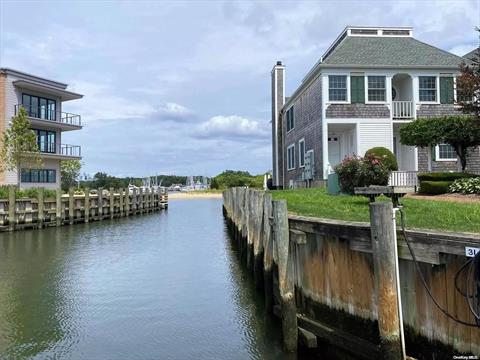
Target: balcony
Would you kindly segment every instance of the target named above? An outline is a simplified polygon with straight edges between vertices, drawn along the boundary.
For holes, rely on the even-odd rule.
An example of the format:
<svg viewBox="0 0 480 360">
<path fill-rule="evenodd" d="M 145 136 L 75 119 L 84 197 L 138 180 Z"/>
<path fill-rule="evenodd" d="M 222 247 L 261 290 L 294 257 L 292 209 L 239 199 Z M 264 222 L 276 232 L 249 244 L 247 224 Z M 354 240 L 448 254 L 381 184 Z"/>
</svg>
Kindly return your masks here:
<svg viewBox="0 0 480 360">
<path fill-rule="evenodd" d="M 414 112 L 413 101 L 392 101 L 392 116 L 393 120 L 398 120 L 402 121 L 411 120 L 414 118 Z"/>
<path fill-rule="evenodd" d="M 39 142 L 38 146 L 40 153 L 41 158 L 47 158 L 64 160 L 77 159 L 81 159 L 81 147 L 77 145 L 62 144 L 51 142 Z"/>
<path fill-rule="evenodd" d="M 53 109 L 34 107 L 26 105 L 21 104 L 17 104 L 15 107 L 15 115 L 17 115 L 21 106 L 23 108 L 27 111 L 27 116 L 30 118 L 32 125 L 58 125 L 63 131 L 74 130 L 80 129 L 82 127 L 81 122 L 81 116 L 79 115 L 64 112 L 60 112 Z"/>
</svg>

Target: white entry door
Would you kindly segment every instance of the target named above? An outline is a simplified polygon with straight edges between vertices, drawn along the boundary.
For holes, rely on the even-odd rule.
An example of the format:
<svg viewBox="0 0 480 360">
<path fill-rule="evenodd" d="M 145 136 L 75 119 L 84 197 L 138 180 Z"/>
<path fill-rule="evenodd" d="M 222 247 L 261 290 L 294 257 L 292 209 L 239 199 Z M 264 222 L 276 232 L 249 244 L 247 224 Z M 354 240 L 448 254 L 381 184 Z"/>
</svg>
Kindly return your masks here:
<svg viewBox="0 0 480 360">
<path fill-rule="evenodd" d="M 340 137 L 338 136 L 333 135 L 328 137 L 328 152 L 329 162 L 332 167 L 340 163 L 341 159 L 340 148 L 341 150 L 340 143 Z"/>
</svg>

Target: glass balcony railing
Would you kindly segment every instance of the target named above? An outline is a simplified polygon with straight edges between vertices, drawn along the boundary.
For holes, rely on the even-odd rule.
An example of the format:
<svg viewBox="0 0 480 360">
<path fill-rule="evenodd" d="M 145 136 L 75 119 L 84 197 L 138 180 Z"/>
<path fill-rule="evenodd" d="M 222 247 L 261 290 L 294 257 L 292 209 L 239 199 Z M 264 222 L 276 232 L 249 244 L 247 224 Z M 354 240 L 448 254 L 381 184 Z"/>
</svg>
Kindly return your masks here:
<svg viewBox="0 0 480 360">
<path fill-rule="evenodd" d="M 64 124 L 72 125 L 77 126 L 81 126 L 81 116 L 79 115 L 63 112 L 57 112 L 56 110 L 45 108 L 34 107 L 27 105 L 19 104 L 15 106 L 15 114 L 18 114 L 20 107 L 24 108 L 26 111 L 28 116 L 32 118 L 50 121 L 58 122 Z"/>
<path fill-rule="evenodd" d="M 39 142 L 37 143 L 40 153 L 45 154 L 49 154 L 65 156 L 70 157 L 81 157 L 81 147 L 77 145 L 62 144 L 51 142 Z"/>
</svg>

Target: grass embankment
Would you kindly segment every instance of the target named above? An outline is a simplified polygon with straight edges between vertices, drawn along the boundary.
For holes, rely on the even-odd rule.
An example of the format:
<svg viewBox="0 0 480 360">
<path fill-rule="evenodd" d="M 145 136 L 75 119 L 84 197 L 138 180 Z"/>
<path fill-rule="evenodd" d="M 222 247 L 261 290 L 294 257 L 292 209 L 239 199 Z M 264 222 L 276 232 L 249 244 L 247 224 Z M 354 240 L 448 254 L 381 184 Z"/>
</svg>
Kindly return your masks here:
<svg viewBox="0 0 480 360">
<path fill-rule="evenodd" d="M 464 203 L 405 198 L 399 201 L 404 207 L 406 218 L 406 227 L 411 228 L 416 228 L 453 231 L 480 233 L 480 203 Z M 289 212 L 300 215 L 342 220 L 369 222 L 369 201 L 366 197 L 343 195 L 328 195 L 322 187 L 312 189 L 304 189 L 277 191 L 272 192 L 274 199 L 286 199 Z"/>
</svg>

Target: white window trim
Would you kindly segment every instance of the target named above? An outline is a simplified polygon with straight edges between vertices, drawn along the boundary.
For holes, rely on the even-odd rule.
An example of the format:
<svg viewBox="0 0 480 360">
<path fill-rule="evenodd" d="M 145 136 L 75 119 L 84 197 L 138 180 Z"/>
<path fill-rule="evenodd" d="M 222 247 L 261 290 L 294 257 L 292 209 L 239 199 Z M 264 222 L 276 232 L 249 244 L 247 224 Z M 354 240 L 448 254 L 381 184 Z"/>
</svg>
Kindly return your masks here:
<svg viewBox="0 0 480 360">
<path fill-rule="evenodd" d="M 337 74 L 333 73 L 334 74 L 329 74 L 325 77 L 327 77 L 327 95 L 326 104 L 349 104 L 351 103 L 350 92 L 350 74 L 342 73 Z M 330 100 L 330 96 L 329 89 L 330 91 L 329 84 L 329 77 L 331 76 L 346 76 L 346 101 L 340 101 Z"/>
<path fill-rule="evenodd" d="M 365 82 L 364 86 L 365 92 L 365 104 L 384 104 L 388 103 L 387 98 L 388 100 L 388 90 L 387 92 L 388 86 L 388 78 L 386 75 L 380 74 L 366 74 L 364 78 L 364 82 Z M 385 100 L 383 101 L 370 101 L 368 91 L 369 93 L 368 78 L 368 77 L 372 76 L 381 76 L 385 78 Z"/>
<path fill-rule="evenodd" d="M 296 162 L 295 161 L 295 142 L 287 147 L 287 171 L 290 171 L 295 169 Z M 289 167 L 289 149 L 290 149 L 293 148 L 292 155 L 292 157 L 293 167 Z"/>
<path fill-rule="evenodd" d="M 448 144 L 440 144 L 435 146 L 435 161 L 455 162 L 459 159 L 457 157 L 453 158 L 448 158 L 444 159 L 440 158 L 439 145 L 450 145 Z"/>
<path fill-rule="evenodd" d="M 305 166 L 305 158 L 306 154 L 305 147 L 305 139 L 303 138 L 298 141 L 298 146 L 299 164 L 299 168 L 304 168 Z M 302 166 L 301 159 L 301 148 L 300 143 L 303 143 L 304 152 L 303 157 L 304 155 L 304 161 Z"/>
<path fill-rule="evenodd" d="M 285 111 L 286 127 L 286 134 L 288 134 L 294 130 L 295 128 L 295 118 L 293 114 L 293 118 L 294 120 L 293 122 L 293 126 L 289 131 L 288 128 L 288 116 L 287 114 L 290 109 L 294 107 L 294 104 L 293 104 Z M 293 112 L 291 113 L 294 113 L 294 109 Z"/>
<path fill-rule="evenodd" d="M 418 80 L 418 85 L 417 92 L 418 100 L 418 104 L 440 104 L 440 89 L 439 91 L 440 83 L 440 76 L 431 74 L 420 74 L 417 76 Z M 436 100 L 434 101 L 421 101 L 420 98 L 420 77 L 435 77 L 436 79 Z"/>
</svg>

